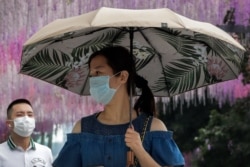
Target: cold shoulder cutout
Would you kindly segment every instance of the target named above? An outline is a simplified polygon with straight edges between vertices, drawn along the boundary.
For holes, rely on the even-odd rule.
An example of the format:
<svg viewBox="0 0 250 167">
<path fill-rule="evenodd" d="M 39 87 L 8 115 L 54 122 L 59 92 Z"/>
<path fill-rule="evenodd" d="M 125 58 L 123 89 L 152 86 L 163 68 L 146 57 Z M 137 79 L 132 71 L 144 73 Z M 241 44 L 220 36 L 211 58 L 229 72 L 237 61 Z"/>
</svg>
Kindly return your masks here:
<svg viewBox="0 0 250 167">
<path fill-rule="evenodd" d="M 130 123 L 118 125 L 106 125 L 99 122 L 94 114 L 88 117 L 82 118 L 81 123 L 82 133 L 73 133 L 67 134 L 67 140 L 61 151 L 56 159 L 53 164 L 54 167 L 67 167 L 71 166 L 78 167 L 98 166 L 113 167 L 126 167 L 126 156 L 128 149 L 124 143 L 126 129 L 127 129 Z M 150 131 L 150 125 L 146 132 L 143 143 L 144 148 L 151 156 L 156 162 L 162 166 L 171 166 L 180 167 L 184 165 L 184 159 L 178 147 L 173 139 L 173 132 L 169 131 Z M 141 132 L 143 128 L 144 122 L 147 117 L 145 114 L 140 114 L 136 119 L 132 121 L 134 127 L 137 132 Z M 150 124 L 151 124 L 152 119 L 151 117 Z"/>
</svg>

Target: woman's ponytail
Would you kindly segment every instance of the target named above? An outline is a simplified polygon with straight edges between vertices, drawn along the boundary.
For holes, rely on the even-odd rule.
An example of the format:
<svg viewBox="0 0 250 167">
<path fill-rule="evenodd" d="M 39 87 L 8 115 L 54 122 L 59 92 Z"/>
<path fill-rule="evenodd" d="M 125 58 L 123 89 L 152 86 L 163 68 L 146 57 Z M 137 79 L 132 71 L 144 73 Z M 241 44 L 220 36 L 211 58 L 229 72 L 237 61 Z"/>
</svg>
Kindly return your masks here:
<svg viewBox="0 0 250 167">
<path fill-rule="evenodd" d="M 135 78 L 135 83 L 136 87 L 141 89 L 141 94 L 137 101 L 136 102 L 134 106 L 134 109 L 137 111 L 146 113 L 148 115 L 155 116 L 156 114 L 156 110 L 154 97 L 152 92 L 148 85 L 148 81 L 142 77 L 138 75 L 136 75 Z"/>
</svg>

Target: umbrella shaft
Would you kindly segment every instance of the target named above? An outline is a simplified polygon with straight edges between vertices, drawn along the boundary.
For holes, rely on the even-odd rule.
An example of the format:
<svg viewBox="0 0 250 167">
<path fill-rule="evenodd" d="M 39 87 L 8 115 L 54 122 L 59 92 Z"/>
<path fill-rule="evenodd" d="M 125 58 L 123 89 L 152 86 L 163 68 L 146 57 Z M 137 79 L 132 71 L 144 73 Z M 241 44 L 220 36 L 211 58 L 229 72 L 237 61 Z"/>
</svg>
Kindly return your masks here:
<svg viewBox="0 0 250 167">
<path fill-rule="evenodd" d="M 130 116 L 129 117 L 130 121 L 129 119 L 130 125 L 131 128 L 132 126 L 132 110 L 133 112 L 132 108 L 133 110 L 132 103 L 132 88 L 133 86 L 131 82 L 130 84 Z M 130 42 L 130 55 L 133 56 L 133 41 L 134 33 L 133 35 L 134 31 L 133 33 L 133 28 L 131 27 L 129 28 Z"/>
</svg>

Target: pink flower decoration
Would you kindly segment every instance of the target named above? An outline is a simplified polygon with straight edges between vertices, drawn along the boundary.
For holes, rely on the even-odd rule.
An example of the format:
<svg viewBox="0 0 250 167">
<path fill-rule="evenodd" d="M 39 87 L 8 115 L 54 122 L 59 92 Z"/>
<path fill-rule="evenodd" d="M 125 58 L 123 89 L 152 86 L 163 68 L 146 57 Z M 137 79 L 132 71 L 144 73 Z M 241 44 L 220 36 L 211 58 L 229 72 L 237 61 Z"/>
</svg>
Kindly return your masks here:
<svg viewBox="0 0 250 167">
<path fill-rule="evenodd" d="M 228 69 L 227 71 L 226 66 L 224 62 L 223 61 L 211 58 L 208 58 L 207 67 L 208 73 L 209 71 L 210 76 L 215 76 L 217 80 L 221 80 L 225 75 L 226 72 L 227 74 Z"/>
<path fill-rule="evenodd" d="M 64 79 L 66 82 L 65 86 L 69 88 L 70 87 L 75 87 L 80 85 L 84 79 L 84 69 L 82 68 L 75 68 L 77 69 L 72 69 L 72 70 L 68 72 Z"/>
</svg>

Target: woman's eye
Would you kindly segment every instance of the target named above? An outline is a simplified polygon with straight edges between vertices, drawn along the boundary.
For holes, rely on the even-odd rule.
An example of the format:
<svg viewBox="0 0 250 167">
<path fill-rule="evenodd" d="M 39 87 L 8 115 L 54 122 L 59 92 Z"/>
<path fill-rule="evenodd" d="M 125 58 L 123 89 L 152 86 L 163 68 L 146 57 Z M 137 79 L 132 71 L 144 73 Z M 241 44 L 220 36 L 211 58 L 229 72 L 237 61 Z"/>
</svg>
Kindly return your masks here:
<svg viewBox="0 0 250 167">
<path fill-rule="evenodd" d="M 95 73 L 89 74 L 89 77 L 93 77 L 101 75 L 101 72 L 97 71 L 93 72 Z"/>
</svg>

